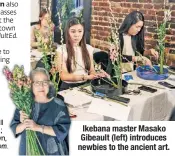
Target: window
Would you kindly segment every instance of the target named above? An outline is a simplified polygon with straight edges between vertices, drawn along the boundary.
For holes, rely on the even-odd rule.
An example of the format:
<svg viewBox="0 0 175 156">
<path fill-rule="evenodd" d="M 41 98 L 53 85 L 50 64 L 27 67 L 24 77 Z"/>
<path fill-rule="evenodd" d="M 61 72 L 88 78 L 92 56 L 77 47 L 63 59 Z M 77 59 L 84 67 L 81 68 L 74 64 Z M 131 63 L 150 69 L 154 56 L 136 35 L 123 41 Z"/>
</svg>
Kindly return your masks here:
<svg viewBox="0 0 175 156">
<path fill-rule="evenodd" d="M 74 0 L 75 6 L 75 8 L 82 6 L 83 6 L 83 0 Z"/>
</svg>

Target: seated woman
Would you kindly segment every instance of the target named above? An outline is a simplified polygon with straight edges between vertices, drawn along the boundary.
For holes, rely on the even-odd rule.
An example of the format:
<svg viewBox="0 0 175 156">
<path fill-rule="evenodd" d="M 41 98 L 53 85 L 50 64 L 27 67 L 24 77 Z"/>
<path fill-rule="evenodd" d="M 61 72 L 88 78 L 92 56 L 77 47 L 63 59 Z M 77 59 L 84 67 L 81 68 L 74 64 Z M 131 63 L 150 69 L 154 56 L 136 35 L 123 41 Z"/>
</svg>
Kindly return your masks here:
<svg viewBox="0 0 175 156">
<path fill-rule="evenodd" d="M 32 25 L 31 32 L 31 47 L 34 48 L 38 48 L 40 46 L 41 42 L 45 43 L 49 43 L 49 38 L 51 34 L 53 38 L 53 30 L 54 26 L 52 22 L 51 23 L 51 18 L 49 14 L 46 9 L 44 9 L 40 12 L 39 16 L 39 20 L 38 24 L 37 24 L 33 26 Z"/>
<path fill-rule="evenodd" d="M 70 119 L 68 111 L 66 106 L 62 100 L 54 97 L 55 91 L 53 85 L 51 84 L 48 72 L 42 68 L 37 68 L 31 72 L 32 90 L 34 97 L 35 102 L 32 107 L 32 112 L 31 119 L 23 112 L 16 109 L 13 119 L 11 123 L 11 127 L 16 137 L 21 134 L 20 150 L 19 153 L 21 155 L 26 155 L 26 130 L 36 131 L 36 134 L 44 151 L 45 155 L 69 155 L 68 146 L 68 138 L 67 138 L 69 130 L 70 124 Z"/>
<path fill-rule="evenodd" d="M 58 69 L 59 69 L 61 80 L 63 81 L 61 85 L 60 90 L 64 90 L 70 88 L 79 86 L 85 83 L 86 83 L 87 80 L 91 80 L 97 78 L 101 76 L 104 76 L 104 74 L 97 74 L 94 69 L 93 56 L 93 50 L 95 50 L 91 46 L 86 44 L 85 37 L 84 23 L 79 19 L 75 17 L 70 19 L 67 23 L 66 32 L 66 45 L 60 46 L 57 50 L 57 52 L 58 56 L 56 61 Z"/>
<path fill-rule="evenodd" d="M 148 65 L 152 65 L 150 60 L 144 56 L 154 56 L 157 60 L 158 58 L 158 51 L 157 53 L 154 49 L 146 50 L 145 51 L 144 44 L 144 17 L 142 13 L 138 11 L 134 11 L 129 14 L 126 17 L 123 22 L 118 31 L 119 33 L 120 48 L 122 52 L 123 59 L 122 60 L 123 64 L 123 68 L 126 65 L 131 67 L 130 70 L 131 72 L 133 69 L 133 63 L 140 62 L 143 62 L 143 64 Z M 111 46 L 110 50 L 110 54 L 116 53 L 115 47 L 113 46 Z M 132 63 L 128 63 L 128 62 L 132 62 Z M 126 72 L 128 71 L 124 71 L 122 72 Z"/>
</svg>

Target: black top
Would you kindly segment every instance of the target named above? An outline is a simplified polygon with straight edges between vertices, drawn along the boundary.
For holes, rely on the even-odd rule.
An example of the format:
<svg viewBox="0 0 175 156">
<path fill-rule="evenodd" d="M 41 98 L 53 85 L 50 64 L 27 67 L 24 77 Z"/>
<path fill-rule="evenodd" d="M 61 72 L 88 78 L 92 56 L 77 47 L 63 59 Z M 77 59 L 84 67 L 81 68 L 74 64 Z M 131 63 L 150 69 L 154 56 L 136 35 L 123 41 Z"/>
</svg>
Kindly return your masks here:
<svg viewBox="0 0 175 156">
<path fill-rule="evenodd" d="M 50 102 L 46 103 L 34 103 L 32 110 L 32 118 L 36 123 L 40 125 L 51 126 L 55 132 L 56 136 L 52 136 L 38 132 L 36 132 L 37 136 L 46 155 L 67 155 L 69 154 L 68 143 L 68 135 L 70 124 L 70 119 L 67 108 L 63 101 L 57 98 L 53 98 Z M 20 134 L 16 135 L 16 128 L 17 126 L 20 122 L 20 116 L 19 111 L 20 110 L 16 109 L 13 119 L 11 123 L 11 128 L 16 138 Z M 24 130 L 21 134 L 21 138 L 20 145 L 19 154 L 22 155 L 26 155 L 26 130 Z"/>
</svg>

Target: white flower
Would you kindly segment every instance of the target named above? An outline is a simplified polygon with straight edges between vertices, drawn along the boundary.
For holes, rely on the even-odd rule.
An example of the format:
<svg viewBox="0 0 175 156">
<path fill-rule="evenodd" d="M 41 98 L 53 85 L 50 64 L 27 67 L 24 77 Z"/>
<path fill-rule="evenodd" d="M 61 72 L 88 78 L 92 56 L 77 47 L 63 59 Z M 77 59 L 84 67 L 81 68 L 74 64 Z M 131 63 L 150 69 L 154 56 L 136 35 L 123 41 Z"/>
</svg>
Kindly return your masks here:
<svg viewBox="0 0 175 156">
<path fill-rule="evenodd" d="M 79 17 L 83 9 L 83 8 L 84 7 L 80 6 L 76 8 L 71 11 L 72 14 L 73 12 L 75 16 L 78 17 Z"/>
<path fill-rule="evenodd" d="M 164 21 L 170 21 L 171 19 L 171 10 L 165 10 L 164 13 Z"/>
</svg>

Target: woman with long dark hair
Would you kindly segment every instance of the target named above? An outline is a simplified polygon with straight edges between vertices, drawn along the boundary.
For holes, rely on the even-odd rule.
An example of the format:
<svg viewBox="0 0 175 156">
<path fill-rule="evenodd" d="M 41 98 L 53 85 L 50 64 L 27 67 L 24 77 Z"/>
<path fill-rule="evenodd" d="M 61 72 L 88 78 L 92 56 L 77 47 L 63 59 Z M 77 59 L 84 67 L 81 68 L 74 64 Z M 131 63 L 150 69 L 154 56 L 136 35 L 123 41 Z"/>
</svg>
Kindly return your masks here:
<svg viewBox="0 0 175 156">
<path fill-rule="evenodd" d="M 154 49 L 146 50 L 145 51 L 144 44 L 144 17 L 142 13 L 138 11 L 134 11 L 132 12 L 126 16 L 123 22 L 118 31 L 119 33 L 120 48 L 122 53 L 123 58 L 122 61 L 122 62 L 126 63 L 131 62 L 145 61 L 143 62 L 147 65 L 151 65 L 151 61 L 147 58 L 143 56 L 154 56 L 157 60 L 158 56 L 158 51 L 157 53 Z M 112 46 L 110 52 L 112 53 L 116 50 Z M 140 57 L 141 56 L 143 57 Z"/>
<path fill-rule="evenodd" d="M 85 81 L 91 80 L 98 77 L 103 75 L 97 75 L 94 69 L 93 57 L 93 53 L 94 49 L 92 46 L 86 44 L 84 23 L 81 18 L 74 17 L 70 19 L 69 19 L 67 23 L 66 32 L 65 30 L 66 40 L 66 44 L 62 46 L 61 46 L 57 49 L 58 55 L 56 62 L 58 63 L 58 68 L 60 72 L 60 75 L 62 82 L 60 89 L 61 90 L 67 89 L 71 87 L 76 87 L 85 83 L 87 82 Z"/>
<path fill-rule="evenodd" d="M 51 18 L 47 10 L 48 9 L 44 9 L 42 10 L 41 11 L 39 15 L 39 19 L 38 24 L 37 24 L 33 26 L 32 25 L 31 32 L 31 47 L 34 48 L 38 48 L 40 45 L 41 39 L 42 41 L 43 42 L 48 43 L 49 41 L 50 34 L 51 35 L 52 35 L 55 33 L 49 34 L 50 30 L 48 29 L 51 29 L 51 33 L 53 31 L 53 27 L 54 27 L 53 23 L 51 22 Z M 51 28 L 48 27 L 50 26 Z"/>
</svg>

